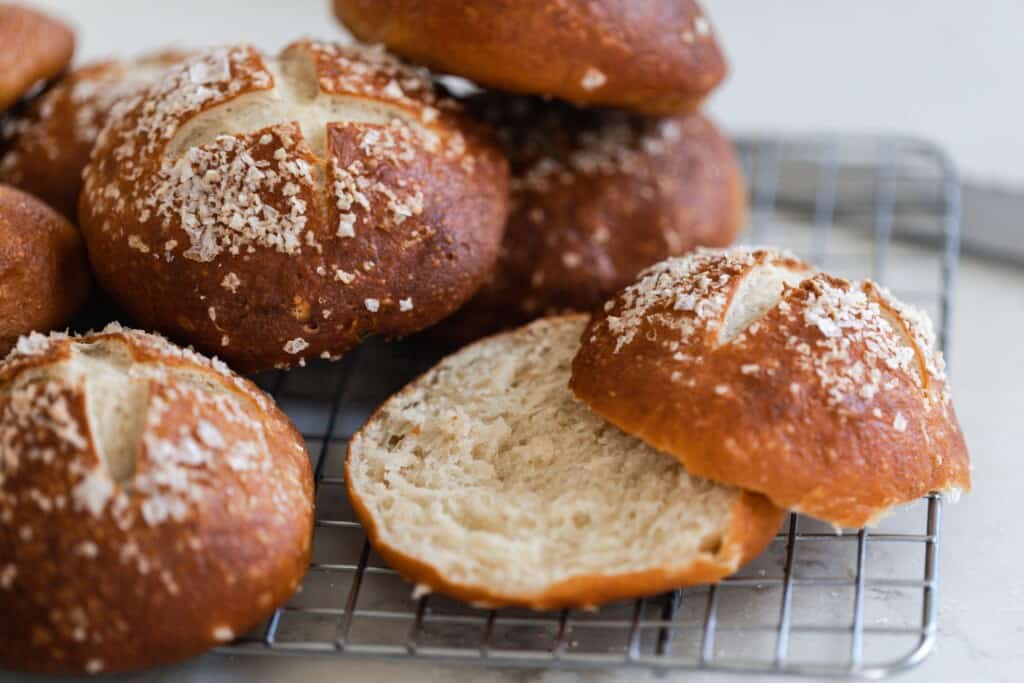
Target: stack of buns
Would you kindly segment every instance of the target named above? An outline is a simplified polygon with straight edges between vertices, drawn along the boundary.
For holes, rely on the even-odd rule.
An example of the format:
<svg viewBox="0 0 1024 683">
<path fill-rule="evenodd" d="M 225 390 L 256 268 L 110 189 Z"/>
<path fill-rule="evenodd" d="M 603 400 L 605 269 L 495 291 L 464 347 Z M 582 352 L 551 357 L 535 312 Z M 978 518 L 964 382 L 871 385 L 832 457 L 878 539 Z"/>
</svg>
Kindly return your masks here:
<svg viewBox="0 0 1024 683">
<path fill-rule="evenodd" d="M 117 101 L 138 91 L 157 78 L 167 67 L 185 60 L 188 53 L 164 51 L 143 56 L 134 60 L 106 60 L 92 63 L 73 69 L 44 93 L 26 104 L 23 111 L 13 118 L 7 132 L 8 144 L 0 161 L 0 181 L 14 185 L 38 197 L 73 221 L 77 220 L 78 198 L 82 188 L 82 174 L 93 146 L 112 108 Z"/>
<path fill-rule="evenodd" d="M 379 554 L 421 590 L 440 591 L 482 606 L 585 607 L 727 577 L 766 547 L 789 509 L 841 526 L 867 524 L 926 492 L 969 489 L 968 457 L 927 319 L 872 282 L 850 283 L 772 249 L 728 249 L 745 219 L 745 189 L 732 146 L 698 110 L 726 70 L 707 17 L 692 0 L 633 2 L 553 0 L 334 0 L 335 12 L 358 37 L 384 46 L 301 40 L 270 56 L 246 44 L 88 65 L 51 82 L 69 63 L 74 37 L 59 23 L 24 8 L 0 4 L 0 106 L 6 111 L 0 173 L 0 196 L 0 350 L 12 349 L 0 368 L 0 615 L 0 668 L 72 674 L 124 671 L 176 661 L 234 638 L 266 618 L 299 587 L 309 559 L 314 515 L 312 474 L 304 440 L 270 398 L 238 374 L 338 358 L 372 335 L 399 337 L 425 330 L 461 342 L 540 318 L 462 348 L 386 402 L 350 441 L 345 477 L 352 506 Z M 117 324 L 78 337 L 56 332 L 87 299 L 93 278 L 136 324 L 194 348 Z M 487 87 L 456 99 L 427 68 Z"/>
<path fill-rule="evenodd" d="M 132 60 L 100 62 L 80 67 L 10 117 L 0 167 L 0 180 L 35 195 L 79 225 L 98 284 L 136 323 L 223 358 L 243 372 L 285 368 L 316 358 L 338 358 L 372 334 L 399 338 L 431 327 L 433 336 L 462 342 L 548 314 L 590 310 L 652 263 L 699 247 L 731 244 L 745 220 L 745 187 L 733 147 L 698 110 L 703 100 L 726 75 L 725 61 L 706 16 L 693 0 L 640 3 L 522 2 L 481 3 L 335 0 L 335 12 L 358 37 L 389 48 L 300 41 L 271 56 L 243 44 L 195 53 L 164 51 Z M 456 99 L 426 70 L 399 57 L 493 88 Z"/>
<path fill-rule="evenodd" d="M 91 280 L 83 241 L 74 226 L 48 205 L 48 197 L 36 198 L 34 189 L 14 182 L 4 173 L 0 173 L 0 318 L 0 354 L 6 354 L 19 335 L 36 330 L 49 330 L 67 323 L 88 298 Z M 76 43 L 73 32 L 61 22 L 32 9 L 0 2 L 0 121 L 3 137 L 0 148 L 3 153 L 0 165 L 4 164 L 28 100 L 49 85 L 69 66 Z M 60 154 L 59 146 L 50 147 L 53 154 Z"/>
<path fill-rule="evenodd" d="M 589 310 L 630 282 L 643 267 L 699 246 L 725 246 L 733 242 L 746 217 L 745 187 L 734 149 L 707 118 L 698 113 L 703 100 L 726 77 L 726 63 L 707 16 L 694 0 L 564 2 L 525 0 L 485 2 L 394 0 L 333 0 L 336 14 L 358 39 L 382 43 L 397 54 L 440 71 L 462 77 L 491 90 L 471 95 L 465 105 L 493 127 L 510 164 L 510 212 L 499 258 L 484 287 L 458 314 L 433 330 L 431 335 L 459 343 L 548 314 Z"/>
</svg>

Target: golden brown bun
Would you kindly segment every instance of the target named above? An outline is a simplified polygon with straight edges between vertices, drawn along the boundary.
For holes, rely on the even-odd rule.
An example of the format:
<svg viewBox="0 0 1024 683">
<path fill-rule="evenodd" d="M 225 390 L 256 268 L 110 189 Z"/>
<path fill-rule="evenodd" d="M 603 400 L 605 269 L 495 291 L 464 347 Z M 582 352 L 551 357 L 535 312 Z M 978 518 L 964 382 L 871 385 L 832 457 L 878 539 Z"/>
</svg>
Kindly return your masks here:
<svg viewBox="0 0 1024 683">
<path fill-rule="evenodd" d="M 511 164 L 510 216 L 498 261 L 489 281 L 465 307 L 431 331 L 434 336 L 463 342 L 543 316 L 570 310 L 589 311 L 634 280 L 640 270 L 667 257 L 682 254 L 698 246 L 730 245 L 746 220 L 746 193 L 741 169 L 731 144 L 708 119 L 698 114 L 659 119 L 632 116 L 616 110 L 580 109 L 561 103 L 492 93 L 469 99 L 469 107 L 494 127 Z"/>
<path fill-rule="evenodd" d="M 655 115 L 697 110 L 702 99 L 725 77 L 727 66 L 700 5 L 690 0 L 492 0 L 334 0 L 336 16 L 362 41 L 385 43 L 395 53 L 433 69 L 461 76 L 486 86 L 519 93 L 550 96 L 583 105 L 607 105 Z"/>
<path fill-rule="evenodd" d="M 186 53 L 162 52 L 131 61 L 109 61 L 90 64 L 74 70 L 41 97 L 34 101 L 10 126 L 13 137 L 0 163 L 0 180 L 20 188 L 40 198 L 72 221 L 77 222 L 78 199 L 82 186 L 82 172 L 88 162 L 90 151 L 114 104 L 120 99 L 137 91 L 153 80 L 166 68 L 185 59 Z"/>
<path fill-rule="evenodd" d="M 791 508 L 839 526 L 858 527 L 875 522 L 897 504 L 912 501 L 928 492 L 970 489 L 969 460 L 927 316 L 897 301 L 873 282 L 854 283 L 810 270 L 807 265 L 774 251 L 737 249 L 729 251 L 707 250 L 656 265 L 643 273 L 638 282 L 617 295 L 591 320 L 574 363 L 571 387 L 577 396 L 614 424 L 678 458 L 693 474 L 762 493 L 780 507 Z"/>
<path fill-rule="evenodd" d="M 73 32 L 64 24 L 46 15 L 23 6 L 5 3 L 0 5 L 0 111 L 5 110 L 25 95 L 37 82 L 50 80 L 64 70 L 72 58 L 75 41 Z"/>
<path fill-rule="evenodd" d="M 0 355 L 6 354 L 19 336 L 32 331 L 48 331 L 66 323 L 89 297 L 91 282 L 85 250 L 80 234 L 68 221 L 37 199 L 16 189 L 0 185 L 0 317 Z"/>
<path fill-rule="evenodd" d="M 0 668 L 58 674 L 76 674 L 134 670 L 182 660 L 250 630 L 295 591 L 309 563 L 313 517 L 313 489 L 310 462 L 301 437 L 265 394 L 221 364 L 165 342 L 161 337 L 114 326 L 81 338 L 25 336 L 0 368 L 0 436 L 4 445 L 0 470 Z"/>
<path fill-rule="evenodd" d="M 81 226 L 99 282 L 138 321 L 219 356 L 245 371 L 292 365 L 307 357 L 342 355 L 371 333 L 398 337 L 429 326 L 454 311 L 477 289 L 494 262 L 507 215 L 507 163 L 480 126 L 463 117 L 454 102 L 436 98 L 431 79 L 378 49 L 303 41 L 289 46 L 279 58 L 265 58 L 248 45 L 216 50 L 169 71 L 161 81 L 137 96 L 122 101 L 98 141 L 86 173 L 80 208 Z"/>
</svg>

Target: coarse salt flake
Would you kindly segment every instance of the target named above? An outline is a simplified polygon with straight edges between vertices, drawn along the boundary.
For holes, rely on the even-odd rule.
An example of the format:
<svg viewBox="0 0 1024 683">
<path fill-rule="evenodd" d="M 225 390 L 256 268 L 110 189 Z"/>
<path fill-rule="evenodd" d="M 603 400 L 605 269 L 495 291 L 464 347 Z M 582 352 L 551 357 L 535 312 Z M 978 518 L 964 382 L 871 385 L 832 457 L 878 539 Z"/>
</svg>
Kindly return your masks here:
<svg viewBox="0 0 1024 683">
<path fill-rule="evenodd" d="M 213 638 L 219 642 L 228 642 L 234 638 L 234 631 L 230 627 L 221 625 L 223 626 L 218 626 L 213 629 L 212 634 Z"/>
<path fill-rule="evenodd" d="M 103 511 L 114 492 L 114 485 L 107 473 L 98 467 L 91 471 L 77 484 L 72 488 L 72 497 L 76 505 L 89 511 L 94 517 L 98 517 Z"/>
<path fill-rule="evenodd" d="M 9 590 L 17 576 L 17 567 L 13 564 L 8 564 L 2 569 L 0 569 L 0 589 Z"/>
<path fill-rule="evenodd" d="M 309 344 L 305 339 L 299 337 L 288 341 L 283 347 L 283 349 L 286 353 L 293 354 L 297 354 L 308 348 Z"/>
<path fill-rule="evenodd" d="M 404 97 L 404 93 L 398 83 L 393 79 L 388 82 L 388 84 L 383 88 L 382 93 L 386 96 L 395 99 L 400 99 Z"/>
<path fill-rule="evenodd" d="M 595 67 L 591 66 L 584 72 L 580 82 L 584 90 L 591 91 L 601 87 L 607 82 L 607 77 L 603 72 Z"/>
<path fill-rule="evenodd" d="M 82 557 L 93 558 L 97 557 L 99 552 L 97 545 L 90 541 L 84 541 L 79 544 L 75 552 Z"/>
<path fill-rule="evenodd" d="M 356 217 L 352 212 L 341 213 L 339 217 L 339 223 L 337 233 L 337 237 L 354 237 L 356 232 L 354 228 Z"/>
</svg>

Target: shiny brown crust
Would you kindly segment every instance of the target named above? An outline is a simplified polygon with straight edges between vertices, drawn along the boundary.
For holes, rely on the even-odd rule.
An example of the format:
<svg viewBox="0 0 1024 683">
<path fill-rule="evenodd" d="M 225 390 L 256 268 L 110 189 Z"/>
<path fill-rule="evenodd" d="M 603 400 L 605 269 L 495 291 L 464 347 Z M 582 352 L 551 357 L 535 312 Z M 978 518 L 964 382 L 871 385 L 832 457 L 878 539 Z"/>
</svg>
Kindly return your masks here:
<svg viewBox="0 0 1024 683">
<path fill-rule="evenodd" d="M 71 60 L 75 45 L 74 34 L 68 26 L 44 14 L 20 5 L 0 3 L 0 111 L 5 110 L 22 98 L 35 84 L 52 79 L 65 69 Z"/>
<path fill-rule="evenodd" d="M 311 469 L 303 441 L 288 420 L 260 390 L 224 367 L 151 335 L 115 327 L 81 338 L 31 336 L 21 339 L 17 350 L 0 366 L 0 608 L 0 668 L 56 674 L 79 674 L 134 670 L 182 660 L 250 630 L 295 591 L 307 567 L 311 548 L 313 493 Z M 114 479 L 102 461 L 87 411 L 87 387 L 61 370 L 86 344 L 114 343 L 134 360 L 131 372 L 148 383 L 148 400 L 135 469 L 126 479 Z"/>
<path fill-rule="evenodd" d="M 638 284 L 617 295 L 590 322 L 574 362 L 571 387 L 577 396 L 611 422 L 675 457 L 694 475 L 762 493 L 780 507 L 794 509 L 838 526 L 857 528 L 877 521 L 895 505 L 912 501 L 931 491 L 970 490 L 970 462 L 943 373 L 941 354 L 931 350 L 934 340 L 924 319 L 871 282 L 855 283 L 811 271 L 806 264 L 772 251 L 737 249 L 733 251 L 710 250 L 659 264 L 642 274 Z M 797 286 L 786 286 L 779 302 L 737 336 L 720 342 L 722 323 L 746 277 L 765 264 L 788 269 L 805 277 Z"/>
<path fill-rule="evenodd" d="M 140 96 L 124 100 L 98 141 L 86 173 L 80 208 L 81 225 L 99 281 L 139 322 L 221 356 L 243 372 L 297 364 L 307 357 L 342 355 L 370 334 L 401 336 L 429 326 L 454 311 L 478 288 L 495 260 L 507 213 L 507 163 L 482 128 L 461 115 L 453 102 L 436 98 L 430 78 L 377 49 L 302 41 L 287 48 L 276 62 L 282 82 L 276 83 L 265 58 L 246 45 L 212 52 L 174 69 Z M 289 118 L 297 111 L 327 117 L 305 132 Z M 265 93 L 280 85 L 282 98 L 268 102 Z M 345 115 L 322 114 L 325 106 L 345 108 Z"/>
<path fill-rule="evenodd" d="M 5 355 L 20 335 L 33 331 L 48 331 L 66 323 L 89 297 L 91 282 L 85 249 L 79 233 L 68 221 L 37 199 L 16 189 L 0 185 L 0 315 L 0 355 Z"/>
<path fill-rule="evenodd" d="M 583 105 L 606 105 L 653 115 L 696 110 L 704 97 L 724 79 L 728 67 L 700 5 L 692 0 L 590 0 L 431 0 L 334 0 L 335 14 L 361 40 L 384 44 L 397 54 L 436 70 L 461 76 L 486 86 L 519 93 L 550 96 Z"/>
<path fill-rule="evenodd" d="M 460 311 L 430 331 L 433 336 L 462 343 L 546 315 L 570 311 L 590 311 L 633 280 L 641 269 L 699 246 L 728 246 L 746 221 L 746 194 L 742 171 L 731 144 L 706 117 L 696 114 L 656 120 L 612 110 L 582 109 L 556 102 L 491 93 L 469 99 L 468 107 L 493 127 L 511 164 L 510 216 L 496 267 L 487 284 Z"/>
<path fill-rule="evenodd" d="M 382 542 L 373 516 L 354 488 L 347 458 L 345 479 L 348 499 L 374 550 L 408 582 L 483 608 L 524 607 L 539 610 L 566 608 L 592 608 L 611 601 L 657 594 L 680 587 L 712 583 L 732 574 L 763 551 L 775 536 L 785 516 L 785 512 L 774 506 L 763 496 L 746 491 L 739 492 L 731 508 L 732 522 L 712 562 L 700 557 L 687 566 L 618 574 L 600 574 L 580 576 L 552 585 L 543 593 L 526 595 L 504 592 L 491 586 L 464 583 L 451 580 L 433 566 Z M 376 409 L 360 432 L 381 415 L 386 415 L 402 394 L 415 390 L 416 379 Z M 580 315 L 548 317 L 549 322 Z M 502 335 L 474 342 L 481 345 Z M 350 446 L 359 440 L 358 433 L 349 442 Z M 501 335 L 516 334 L 513 329 Z"/>
<path fill-rule="evenodd" d="M 145 56 L 132 62 L 108 61 L 93 63 L 75 69 L 42 96 L 34 101 L 9 127 L 12 136 L 0 164 L 0 182 L 7 182 L 38 197 L 76 223 L 78 200 L 82 187 L 82 172 L 87 164 L 92 147 L 113 105 L 120 99 L 135 92 L 157 76 L 161 70 L 186 59 L 187 53 L 168 51 Z"/>
</svg>

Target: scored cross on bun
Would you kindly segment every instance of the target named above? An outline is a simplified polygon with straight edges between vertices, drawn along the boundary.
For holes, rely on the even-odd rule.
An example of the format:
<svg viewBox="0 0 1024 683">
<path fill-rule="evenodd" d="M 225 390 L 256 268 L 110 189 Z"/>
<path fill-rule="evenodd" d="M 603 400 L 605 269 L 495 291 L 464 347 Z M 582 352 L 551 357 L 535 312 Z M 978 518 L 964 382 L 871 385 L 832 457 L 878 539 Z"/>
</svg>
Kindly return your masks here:
<svg viewBox="0 0 1024 683">
<path fill-rule="evenodd" d="M 781 507 L 794 509 L 838 526 L 857 527 L 876 522 L 896 504 L 909 502 L 931 491 L 958 491 L 970 488 L 969 460 L 927 316 L 900 302 L 872 281 L 852 282 L 820 272 L 789 255 L 770 250 L 737 248 L 732 250 L 705 249 L 652 266 L 592 318 L 574 362 L 571 386 L 576 395 L 609 421 L 675 457 L 693 474 L 759 492 Z"/>
<path fill-rule="evenodd" d="M 246 371 L 293 365 L 308 357 L 341 355 L 370 333 L 397 336 L 417 331 L 450 314 L 475 291 L 493 264 L 506 219 L 507 172 L 505 160 L 480 127 L 462 116 L 454 102 L 438 98 L 428 74 L 403 64 L 380 49 L 301 41 L 270 58 L 245 45 L 215 50 L 170 70 L 158 83 L 119 104 L 98 141 L 86 172 L 79 217 L 98 280 L 140 323 L 192 343 Z"/>
<path fill-rule="evenodd" d="M 0 668 L 64 675 L 121 671 L 175 662 L 232 639 L 256 625 L 295 591 L 308 565 L 313 521 L 313 487 L 309 457 L 301 436 L 264 393 L 220 364 L 173 345 L 158 336 L 114 326 L 79 338 L 60 334 L 23 336 L 0 369 L 0 615 Z"/>
</svg>

